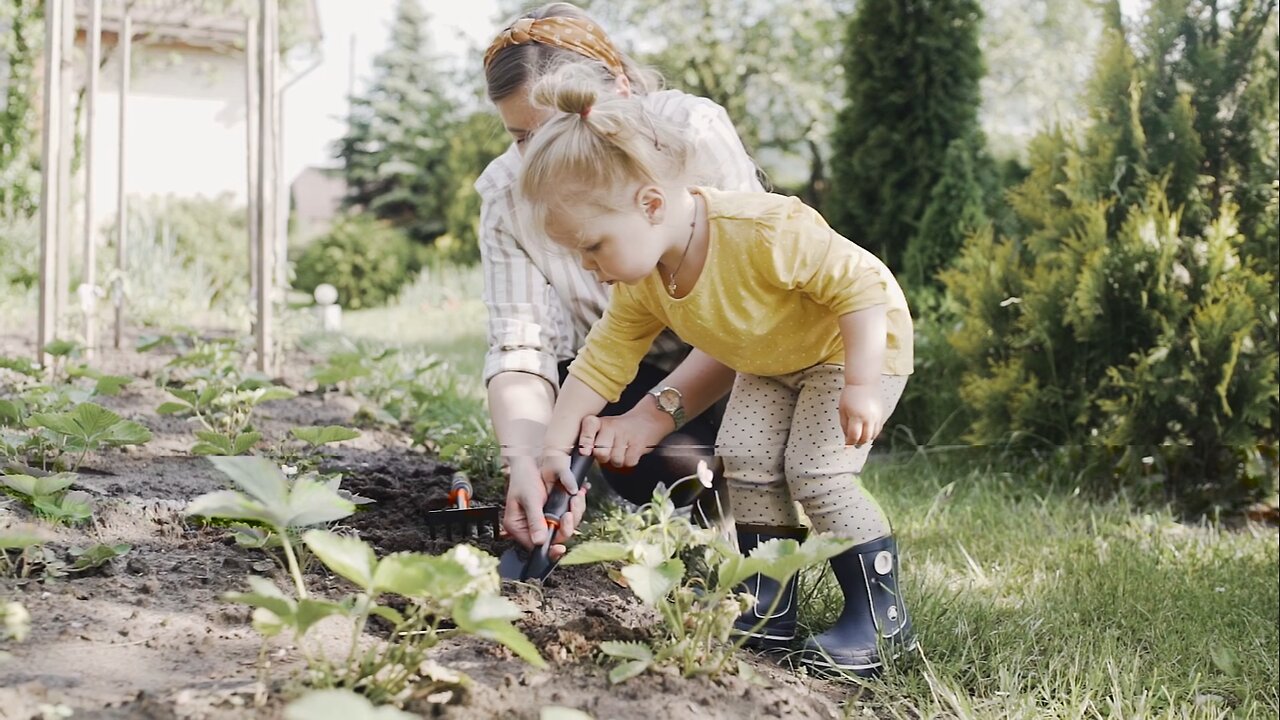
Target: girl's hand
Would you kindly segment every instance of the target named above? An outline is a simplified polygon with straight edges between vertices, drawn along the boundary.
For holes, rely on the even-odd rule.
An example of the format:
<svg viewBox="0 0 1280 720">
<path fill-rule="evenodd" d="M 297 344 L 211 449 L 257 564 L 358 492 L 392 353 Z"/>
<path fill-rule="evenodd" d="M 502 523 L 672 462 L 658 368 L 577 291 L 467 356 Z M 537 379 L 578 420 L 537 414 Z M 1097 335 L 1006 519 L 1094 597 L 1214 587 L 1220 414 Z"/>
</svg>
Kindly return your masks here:
<svg viewBox="0 0 1280 720">
<path fill-rule="evenodd" d="M 635 467 L 642 457 L 652 451 L 675 428 L 671 416 L 658 409 L 653 401 L 647 397 L 634 408 L 621 416 L 600 417 L 593 415 L 585 417 L 582 421 L 579 442 L 580 452 L 585 455 L 593 455 L 600 464 L 619 468 Z"/>
<path fill-rule="evenodd" d="M 840 421 L 848 445 L 859 447 L 873 441 L 881 431 L 885 420 L 882 406 L 875 386 L 868 384 L 846 384 L 840 399 Z"/>
<path fill-rule="evenodd" d="M 585 501 L 586 483 L 580 488 L 572 473 L 569 455 L 563 452 L 548 451 L 544 456 L 541 466 L 541 472 L 544 491 L 544 504 L 553 487 L 560 485 L 571 494 L 569 509 L 561 518 L 550 548 L 550 558 L 555 559 L 563 555 L 566 550 L 564 544 L 575 532 L 577 519 L 582 517 L 585 510 Z M 531 538 L 535 546 L 540 545 L 546 538 L 547 526 L 540 506 L 535 517 L 530 516 Z"/>
</svg>

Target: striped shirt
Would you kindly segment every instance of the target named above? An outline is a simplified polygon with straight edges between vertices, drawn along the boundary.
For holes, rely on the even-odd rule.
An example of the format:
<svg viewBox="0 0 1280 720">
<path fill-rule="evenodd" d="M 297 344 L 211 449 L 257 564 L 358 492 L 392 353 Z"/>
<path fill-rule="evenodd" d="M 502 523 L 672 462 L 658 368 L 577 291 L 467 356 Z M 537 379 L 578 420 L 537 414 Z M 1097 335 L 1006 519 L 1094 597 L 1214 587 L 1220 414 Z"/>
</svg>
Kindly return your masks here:
<svg viewBox="0 0 1280 720">
<path fill-rule="evenodd" d="M 559 387 L 558 362 L 574 358 L 592 325 L 603 315 L 610 289 L 584 270 L 571 252 L 560 248 L 536 228 L 527 213 L 527 205 L 517 192 L 521 157 L 514 144 L 490 164 L 474 183 L 481 200 L 479 240 L 484 278 L 484 301 L 489 312 L 488 345 L 483 374 L 485 384 L 501 372 L 528 372 L 545 378 L 554 389 Z M 689 130 L 695 146 L 693 163 L 704 171 L 698 174 L 698 183 L 723 190 L 763 191 L 754 166 L 725 111 L 714 102 L 674 90 L 665 90 L 642 97 L 647 110 Z M 645 360 L 669 371 L 682 360 L 690 348 L 668 330 L 655 340 Z"/>
</svg>

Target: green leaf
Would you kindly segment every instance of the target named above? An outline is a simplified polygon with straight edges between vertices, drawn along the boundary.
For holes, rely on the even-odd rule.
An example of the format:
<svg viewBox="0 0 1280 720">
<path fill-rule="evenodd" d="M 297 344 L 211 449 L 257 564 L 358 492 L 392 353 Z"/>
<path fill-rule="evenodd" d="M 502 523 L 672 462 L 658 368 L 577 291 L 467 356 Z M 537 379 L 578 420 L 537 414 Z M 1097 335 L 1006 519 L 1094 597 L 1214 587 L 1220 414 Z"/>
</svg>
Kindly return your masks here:
<svg viewBox="0 0 1280 720">
<path fill-rule="evenodd" d="M 47 539 L 35 530 L 10 529 L 0 530 L 0 550 L 23 550 L 27 548 L 42 545 Z"/>
<path fill-rule="evenodd" d="M 32 416 L 27 425 L 35 427 L 44 427 L 70 439 L 75 449 L 93 449 L 102 444 L 117 446 L 122 445 L 143 444 L 152 438 L 150 431 L 136 422 L 125 420 L 112 411 L 93 403 L 81 403 L 67 413 L 40 413 Z"/>
<path fill-rule="evenodd" d="M 560 561 L 560 565 L 577 565 L 622 560 L 628 557 L 630 551 L 627 545 L 619 543 L 593 541 L 581 543 L 569 550 Z"/>
<path fill-rule="evenodd" d="M 192 409 L 190 404 L 171 401 L 166 401 L 156 408 L 157 415 L 170 415 L 185 412 Z"/>
<path fill-rule="evenodd" d="M 68 569 L 71 572 L 83 571 L 99 567 L 113 559 L 125 555 L 132 549 L 131 545 L 124 543 L 109 545 L 99 543 L 88 548 L 70 547 L 69 554 L 76 559 Z"/>
<path fill-rule="evenodd" d="M 519 611 L 508 599 L 495 595 L 484 594 L 462 598 L 454 609 L 453 618 L 459 629 L 476 636 L 501 643 L 527 662 L 537 668 L 544 669 L 548 666 L 535 647 L 509 620 L 519 617 Z"/>
<path fill-rule="evenodd" d="M 115 396 L 119 394 L 123 388 L 132 382 L 134 378 L 123 376 L 105 375 L 101 375 L 96 378 L 95 393 L 99 395 L 110 396 Z"/>
<path fill-rule="evenodd" d="M 31 378 L 39 378 L 42 372 L 39 364 L 30 360 L 18 358 L 12 358 L 5 356 L 0 356 L 0 369 L 9 370 Z"/>
<path fill-rule="evenodd" d="M 619 664 L 610 671 L 608 677 L 611 684 L 617 684 L 635 677 L 643 673 L 650 667 L 651 663 L 647 661 L 639 660 L 633 660 Z"/>
<path fill-rule="evenodd" d="M 604 653 L 612 657 L 649 662 L 653 660 L 653 651 L 647 644 L 639 642 L 604 641 L 599 644 L 599 649 Z"/>
<path fill-rule="evenodd" d="M 327 531 L 311 530 L 303 534 L 303 539 L 307 546 L 329 569 L 354 583 L 374 595 L 374 577 L 379 563 L 373 550 L 368 544 L 356 538 L 340 536 Z"/>
<path fill-rule="evenodd" d="M 18 426 L 22 421 L 23 411 L 18 402 L 4 399 L 0 399 L 0 426 Z"/>
<path fill-rule="evenodd" d="M 341 689 L 312 691 L 288 704 L 284 711 L 284 720 L 416 720 L 418 716 L 407 713 L 392 706 L 375 707 L 368 699 L 349 690 Z"/>
<path fill-rule="evenodd" d="M 762 561 L 758 572 L 779 582 L 784 582 L 802 569 L 822 562 L 853 546 L 853 542 L 827 535 L 815 535 L 806 540 L 803 546 L 791 539 L 774 539 L 758 545 L 750 555 L 750 559 Z"/>
<path fill-rule="evenodd" d="M 207 456 L 228 456 L 235 455 L 230 440 L 220 433 L 206 430 L 199 430 L 194 433 L 201 441 L 193 446 L 191 452 L 196 455 Z"/>
<path fill-rule="evenodd" d="M 91 495 L 82 491 L 72 491 L 56 497 L 44 496 L 32 498 L 32 505 L 37 512 L 51 518 L 71 523 L 87 521 L 92 517 Z"/>
<path fill-rule="evenodd" d="M 291 429 L 291 433 L 299 439 L 313 446 L 317 446 L 329 443 L 345 441 L 360 437 L 361 433 L 356 430 L 334 425 L 324 426 L 300 427 Z"/>
<path fill-rule="evenodd" d="M 289 399 L 296 397 L 297 393 L 289 388 L 278 386 L 271 386 L 271 387 L 256 389 L 251 391 L 252 404 L 256 405 L 263 402 L 278 400 Z"/>
<path fill-rule="evenodd" d="M 285 524 L 289 527 L 303 527 L 331 522 L 350 516 L 356 509 L 355 505 L 328 488 L 326 484 L 311 478 L 303 477 L 295 480 L 289 494 Z"/>
<path fill-rule="evenodd" d="M 0 481 L 3 485 L 31 498 L 54 495 L 70 487 L 77 479 L 77 474 L 64 472 L 42 477 L 35 477 L 28 475 L 6 475 L 0 476 Z"/>
<path fill-rule="evenodd" d="M 231 490 L 221 490 L 201 495 L 190 502 L 185 510 L 186 514 L 212 518 L 258 521 L 276 527 L 284 527 L 277 522 L 277 517 L 260 502 L 242 493 Z"/>
<path fill-rule="evenodd" d="M 196 406 L 198 402 L 198 397 L 195 392 L 184 388 L 165 388 L 168 393 L 185 403 L 188 408 L 192 408 Z"/>
<path fill-rule="evenodd" d="M 255 431 L 251 431 L 238 434 L 235 439 L 231 449 L 231 455 L 242 455 L 250 449 L 262 439 L 262 433 Z"/>
<path fill-rule="evenodd" d="M 347 613 L 347 608 L 339 603 L 322 599 L 306 598 L 297 601 L 295 613 L 295 629 L 299 637 L 304 635 L 313 625 L 326 617 L 334 615 L 343 615 Z"/>
<path fill-rule="evenodd" d="M 44 352 L 55 357 L 69 357 L 79 349 L 79 344 L 73 341 L 67 340 L 55 340 L 45 345 Z"/>
<path fill-rule="evenodd" d="M 258 457 L 210 457 L 210 462 L 221 472 L 228 476 L 234 484 L 268 507 L 276 508 L 285 506 L 288 500 L 288 482 L 277 464 L 267 459 Z"/>
<path fill-rule="evenodd" d="M 672 558 L 654 567 L 648 567 L 637 565 L 629 565 L 623 568 L 622 573 L 627 580 L 631 589 L 642 602 L 654 608 L 666 598 L 668 594 L 678 586 L 684 575 L 684 563 L 677 558 Z"/>
<path fill-rule="evenodd" d="M 379 605 L 374 605 L 369 610 L 370 614 L 381 617 L 396 626 L 405 622 L 404 616 L 398 611 L 390 607 Z"/>
</svg>

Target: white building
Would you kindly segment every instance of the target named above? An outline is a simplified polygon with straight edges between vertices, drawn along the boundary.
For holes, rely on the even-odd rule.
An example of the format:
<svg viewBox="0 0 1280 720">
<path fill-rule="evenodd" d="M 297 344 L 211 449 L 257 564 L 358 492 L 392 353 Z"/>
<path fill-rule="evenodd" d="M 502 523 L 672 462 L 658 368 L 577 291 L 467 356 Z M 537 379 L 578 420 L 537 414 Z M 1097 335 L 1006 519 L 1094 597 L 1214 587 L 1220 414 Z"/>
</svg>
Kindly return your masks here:
<svg viewBox="0 0 1280 720">
<path fill-rule="evenodd" d="M 129 196 L 177 195 L 213 197 L 229 193 L 238 203 L 245 203 L 248 189 L 246 19 L 238 5 L 257 5 L 216 0 L 132 0 L 130 14 L 134 35 L 132 68 L 126 114 L 124 187 Z M 117 195 L 120 65 L 120 54 L 116 51 L 121 22 L 121 2 L 104 0 L 102 12 L 102 56 L 94 124 L 95 228 L 114 219 Z M 321 34 L 315 0 L 282 0 L 282 38 L 298 48 L 286 57 L 278 82 L 283 87 L 305 70 Z M 89 5 L 86 0 L 76 0 L 77 51 L 75 88 L 83 88 Z M 282 113 L 288 111 L 288 93 L 284 93 Z"/>
</svg>

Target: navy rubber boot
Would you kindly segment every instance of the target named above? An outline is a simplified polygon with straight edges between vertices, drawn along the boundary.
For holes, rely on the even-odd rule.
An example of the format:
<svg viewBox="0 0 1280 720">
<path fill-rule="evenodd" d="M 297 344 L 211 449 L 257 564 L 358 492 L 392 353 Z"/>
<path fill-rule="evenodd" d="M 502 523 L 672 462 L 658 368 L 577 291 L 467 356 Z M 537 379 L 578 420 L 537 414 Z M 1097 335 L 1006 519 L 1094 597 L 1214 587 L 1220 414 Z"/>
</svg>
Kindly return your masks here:
<svg viewBox="0 0 1280 720">
<path fill-rule="evenodd" d="M 800 654 L 800 662 L 821 672 L 850 673 L 862 677 L 872 677 L 883 669 L 882 651 L 894 658 L 903 651 L 914 650 L 916 643 L 911 622 L 899 591 L 897 544 L 891 535 L 853 547 L 829 560 L 845 601 L 844 608 L 833 626 L 825 632 L 806 640 Z"/>
<path fill-rule="evenodd" d="M 733 637 L 739 638 L 746 636 L 743 646 L 759 650 L 771 650 L 785 648 L 796 636 L 798 603 L 797 598 L 797 580 L 795 575 L 784 586 L 772 579 L 758 574 L 748 577 L 740 591 L 752 594 L 756 599 L 755 606 L 744 613 L 734 622 Z M 801 542 L 807 537 L 808 529 L 803 527 L 784 527 L 738 524 L 736 528 L 739 549 L 744 557 L 759 545 L 773 539 L 794 539 Z"/>
</svg>

